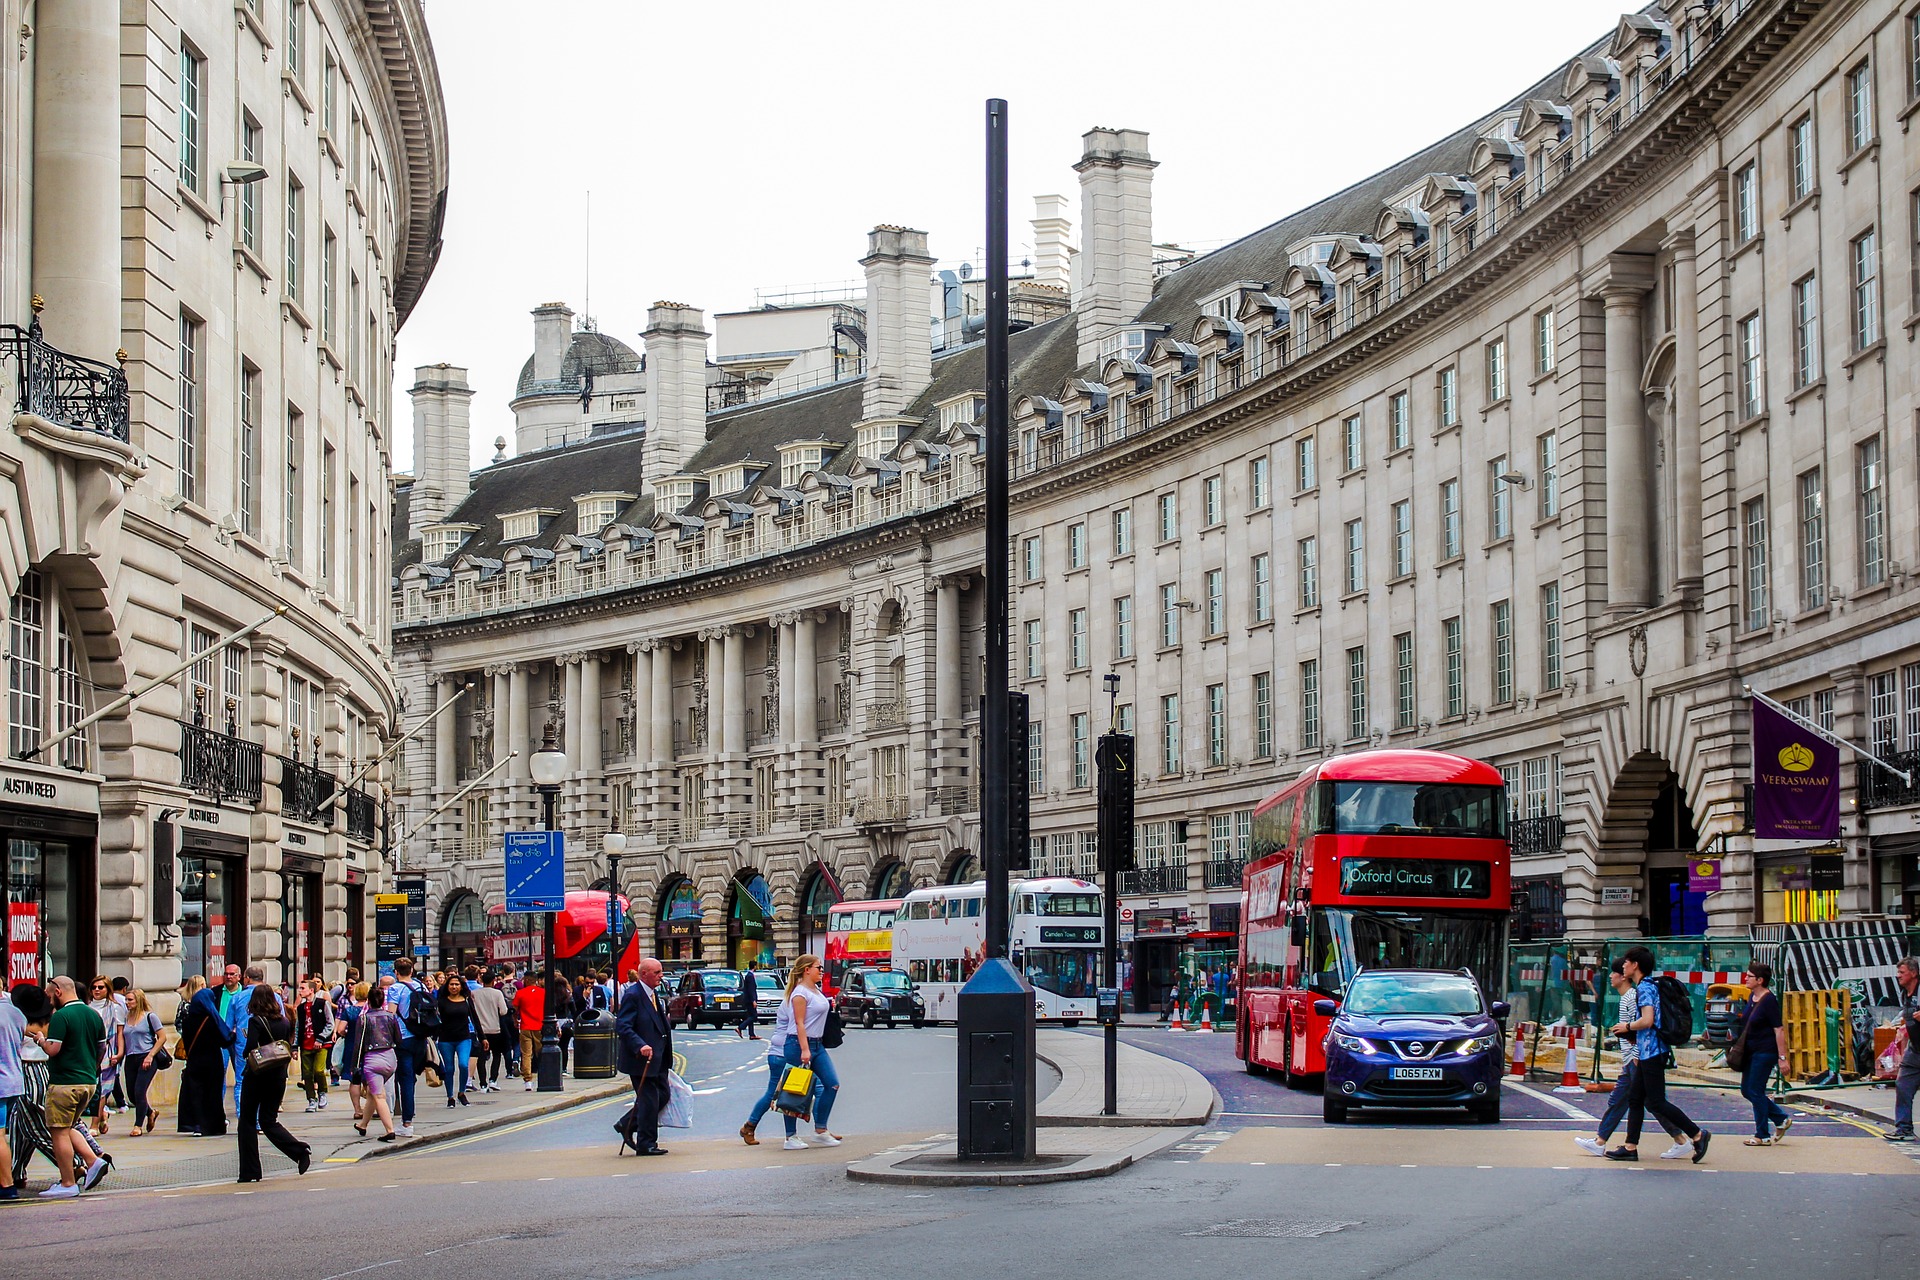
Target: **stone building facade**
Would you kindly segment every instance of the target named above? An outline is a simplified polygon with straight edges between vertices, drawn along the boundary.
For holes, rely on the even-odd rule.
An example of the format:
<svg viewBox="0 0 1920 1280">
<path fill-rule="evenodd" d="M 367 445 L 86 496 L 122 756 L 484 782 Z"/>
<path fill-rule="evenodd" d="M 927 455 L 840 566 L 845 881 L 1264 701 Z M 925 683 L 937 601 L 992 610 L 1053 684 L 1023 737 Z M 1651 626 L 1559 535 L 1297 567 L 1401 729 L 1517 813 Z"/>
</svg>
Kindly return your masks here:
<svg viewBox="0 0 1920 1280">
<path fill-rule="evenodd" d="M 1120 129 L 1087 134 L 1071 314 L 1015 336 L 1014 680 L 1032 699 L 1033 859 L 1049 871 L 1093 870 L 1092 742 L 1112 719 L 1138 736 L 1139 861 L 1124 902 L 1136 965 L 1160 970 L 1180 945 L 1230 945 L 1249 815 L 1260 798 L 1325 754 L 1393 743 L 1461 751 L 1499 764 L 1512 788 L 1521 935 L 1735 932 L 1754 923 L 1914 912 L 1920 790 L 1849 764 L 1838 848 L 1770 847 L 1749 834 L 1747 685 L 1902 760 L 1920 748 L 1920 638 L 1907 588 L 1915 555 L 1916 157 L 1905 124 L 1920 97 L 1920 17 L 1888 4 L 1751 0 L 1636 13 L 1505 106 L 1356 185 L 1170 272 L 1154 271 L 1147 135 Z M 630 734 L 633 809 L 609 761 L 578 787 L 579 826 L 633 822 L 623 885 L 671 944 L 669 897 L 686 883 L 709 959 L 723 953 L 741 883 L 768 881 L 779 953 L 805 942 L 817 902 L 970 873 L 972 680 L 978 661 L 979 512 L 969 454 L 968 350 L 935 361 L 930 386 L 880 380 L 707 419 L 702 452 L 651 496 L 636 478 L 633 522 L 586 539 L 564 526 L 516 550 L 405 568 L 398 662 L 411 679 L 480 668 L 484 654 L 535 655 L 559 719 L 575 688 L 628 689 L 653 718 L 649 736 Z M 488 895 L 490 834 L 450 825 L 435 835 L 445 883 Z M 836 719 L 791 717 L 782 663 L 798 650 L 820 699 L 841 672 Z M 567 676 L 557 654 L 613 651 L 614 679 Z M 495 749 L 530 741 L 516 712 Z M 1698 884 L 1700 858 L 1715 862 L 1718 888 Z M 514 578 L 514 556 L 555 576 Z M 878 228 L 868 265 L 892 251 Z"/>
<path fill-rule="evenodd" d="M 8 0 L 0 9 L 13 48 L 0 71 L 0 96 L 22 108 L 0 118 L 0 304 L 17 399 L 2 442 L 0 586 L 9 597 L 8 758 L 0 773 L 10 910 L 36 937 L 15 971 L 125 974 L 167 1002 L 182 975 L 259 961 L 274 980 L 339 969 L 362 954 L 381 865 L 388 775 L 372 770 L 399 717 L 390 657 L 389 528 L 393 339 L 434 270 L 447 185 L 447 122 L 419 0 L 188 0 L 165 9 L 100 0 Z M 77 736 L 46 745 L 97 709 L 111 712 Z"/>
</svg>

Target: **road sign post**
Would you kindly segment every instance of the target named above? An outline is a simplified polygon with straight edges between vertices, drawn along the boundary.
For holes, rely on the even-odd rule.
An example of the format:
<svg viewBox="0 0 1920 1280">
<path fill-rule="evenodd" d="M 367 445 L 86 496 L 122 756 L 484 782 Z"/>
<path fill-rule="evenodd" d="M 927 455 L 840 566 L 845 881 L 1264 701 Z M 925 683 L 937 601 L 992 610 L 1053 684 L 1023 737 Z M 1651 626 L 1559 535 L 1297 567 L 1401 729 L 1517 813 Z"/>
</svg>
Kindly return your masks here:
<svg viewBox="0 0 1920 1280">
<path fill-rule="evenodd" d="M 1108 982 L 1118 989 L 1118 942 L 1120 874 L 1133 868 L 1134 742 L 1132 736 L 1111 731 L 1099 738 L 1096 749 L 1097 783 L 1097 821 L 1096 846 L 1104 871 L 1105 976 Z M 1103 1026 L 1104 1046 L 1104 1115 L 1117 1116 L 1117 1037 L 1119 1016 Z"/>
</svg>

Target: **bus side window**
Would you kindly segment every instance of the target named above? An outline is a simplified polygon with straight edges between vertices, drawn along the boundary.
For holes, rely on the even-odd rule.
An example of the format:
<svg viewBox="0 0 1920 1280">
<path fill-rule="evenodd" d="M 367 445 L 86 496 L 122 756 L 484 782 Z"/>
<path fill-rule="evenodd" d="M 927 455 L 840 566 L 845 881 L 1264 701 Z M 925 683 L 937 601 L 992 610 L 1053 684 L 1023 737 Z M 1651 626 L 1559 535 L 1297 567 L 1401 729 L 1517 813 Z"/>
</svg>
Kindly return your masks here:
<svg viewBox="0 0 1920 1280">
<path fill-rule="evenodd" d="M 977 898 L 966 899 L 966 918 L 978 918 L 981 914 L 984 900 Z"/>
</svg>

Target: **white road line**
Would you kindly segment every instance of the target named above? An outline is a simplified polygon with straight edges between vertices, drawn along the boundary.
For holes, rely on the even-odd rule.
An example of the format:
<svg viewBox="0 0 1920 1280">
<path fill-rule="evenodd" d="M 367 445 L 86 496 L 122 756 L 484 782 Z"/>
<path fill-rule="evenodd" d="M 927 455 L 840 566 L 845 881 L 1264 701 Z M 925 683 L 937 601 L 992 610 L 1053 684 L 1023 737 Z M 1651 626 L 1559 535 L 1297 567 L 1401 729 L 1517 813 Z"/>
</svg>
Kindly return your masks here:
<svg viewBox="0 0 1920 1280">
<path fill-rule="evenodd" d="M 407 1260 L 397 1258 L 353 1269 L 347 1272 L 339 1273 L 325 1278 L 325 1280 L 341 1280 L 345 1277 L 397 1264 Z"/>
<path fill-rule="evenodd" d="M 1590 1124 L 1595 1122 L 1592 1116 L 1569 1103 L 1552 1095 L 1509 1079 L 1503 1087 L 1512 1089 L 1550 1105 L 1569 1117 Z"/>
</svg>

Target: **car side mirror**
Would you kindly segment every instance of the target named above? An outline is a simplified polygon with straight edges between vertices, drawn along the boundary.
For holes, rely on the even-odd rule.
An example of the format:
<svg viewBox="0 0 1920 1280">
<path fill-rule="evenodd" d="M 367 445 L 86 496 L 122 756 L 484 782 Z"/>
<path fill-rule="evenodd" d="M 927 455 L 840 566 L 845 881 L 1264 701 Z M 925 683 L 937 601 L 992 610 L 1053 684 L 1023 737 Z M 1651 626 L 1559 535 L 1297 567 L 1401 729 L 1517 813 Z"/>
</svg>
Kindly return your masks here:
<svg viewBox="0 0 1920 1280">
<path fill-rule="evenodd" d="M 1331 1017 L 1336 1014 L 1338 1007 L 1337 1003 L 1330 999 L 1316 999 L 1313 1005 L 1314 1014 L 1325 1017 Z"/>
<path fill-rule="evenodd" d="M 1490 1007 L 1490 1015 L 1498 1022 L 1505 1023 L 1511 1014 L 1511 1005 L 1504 1001 L 1494 1001 Z"/>
</svg>

